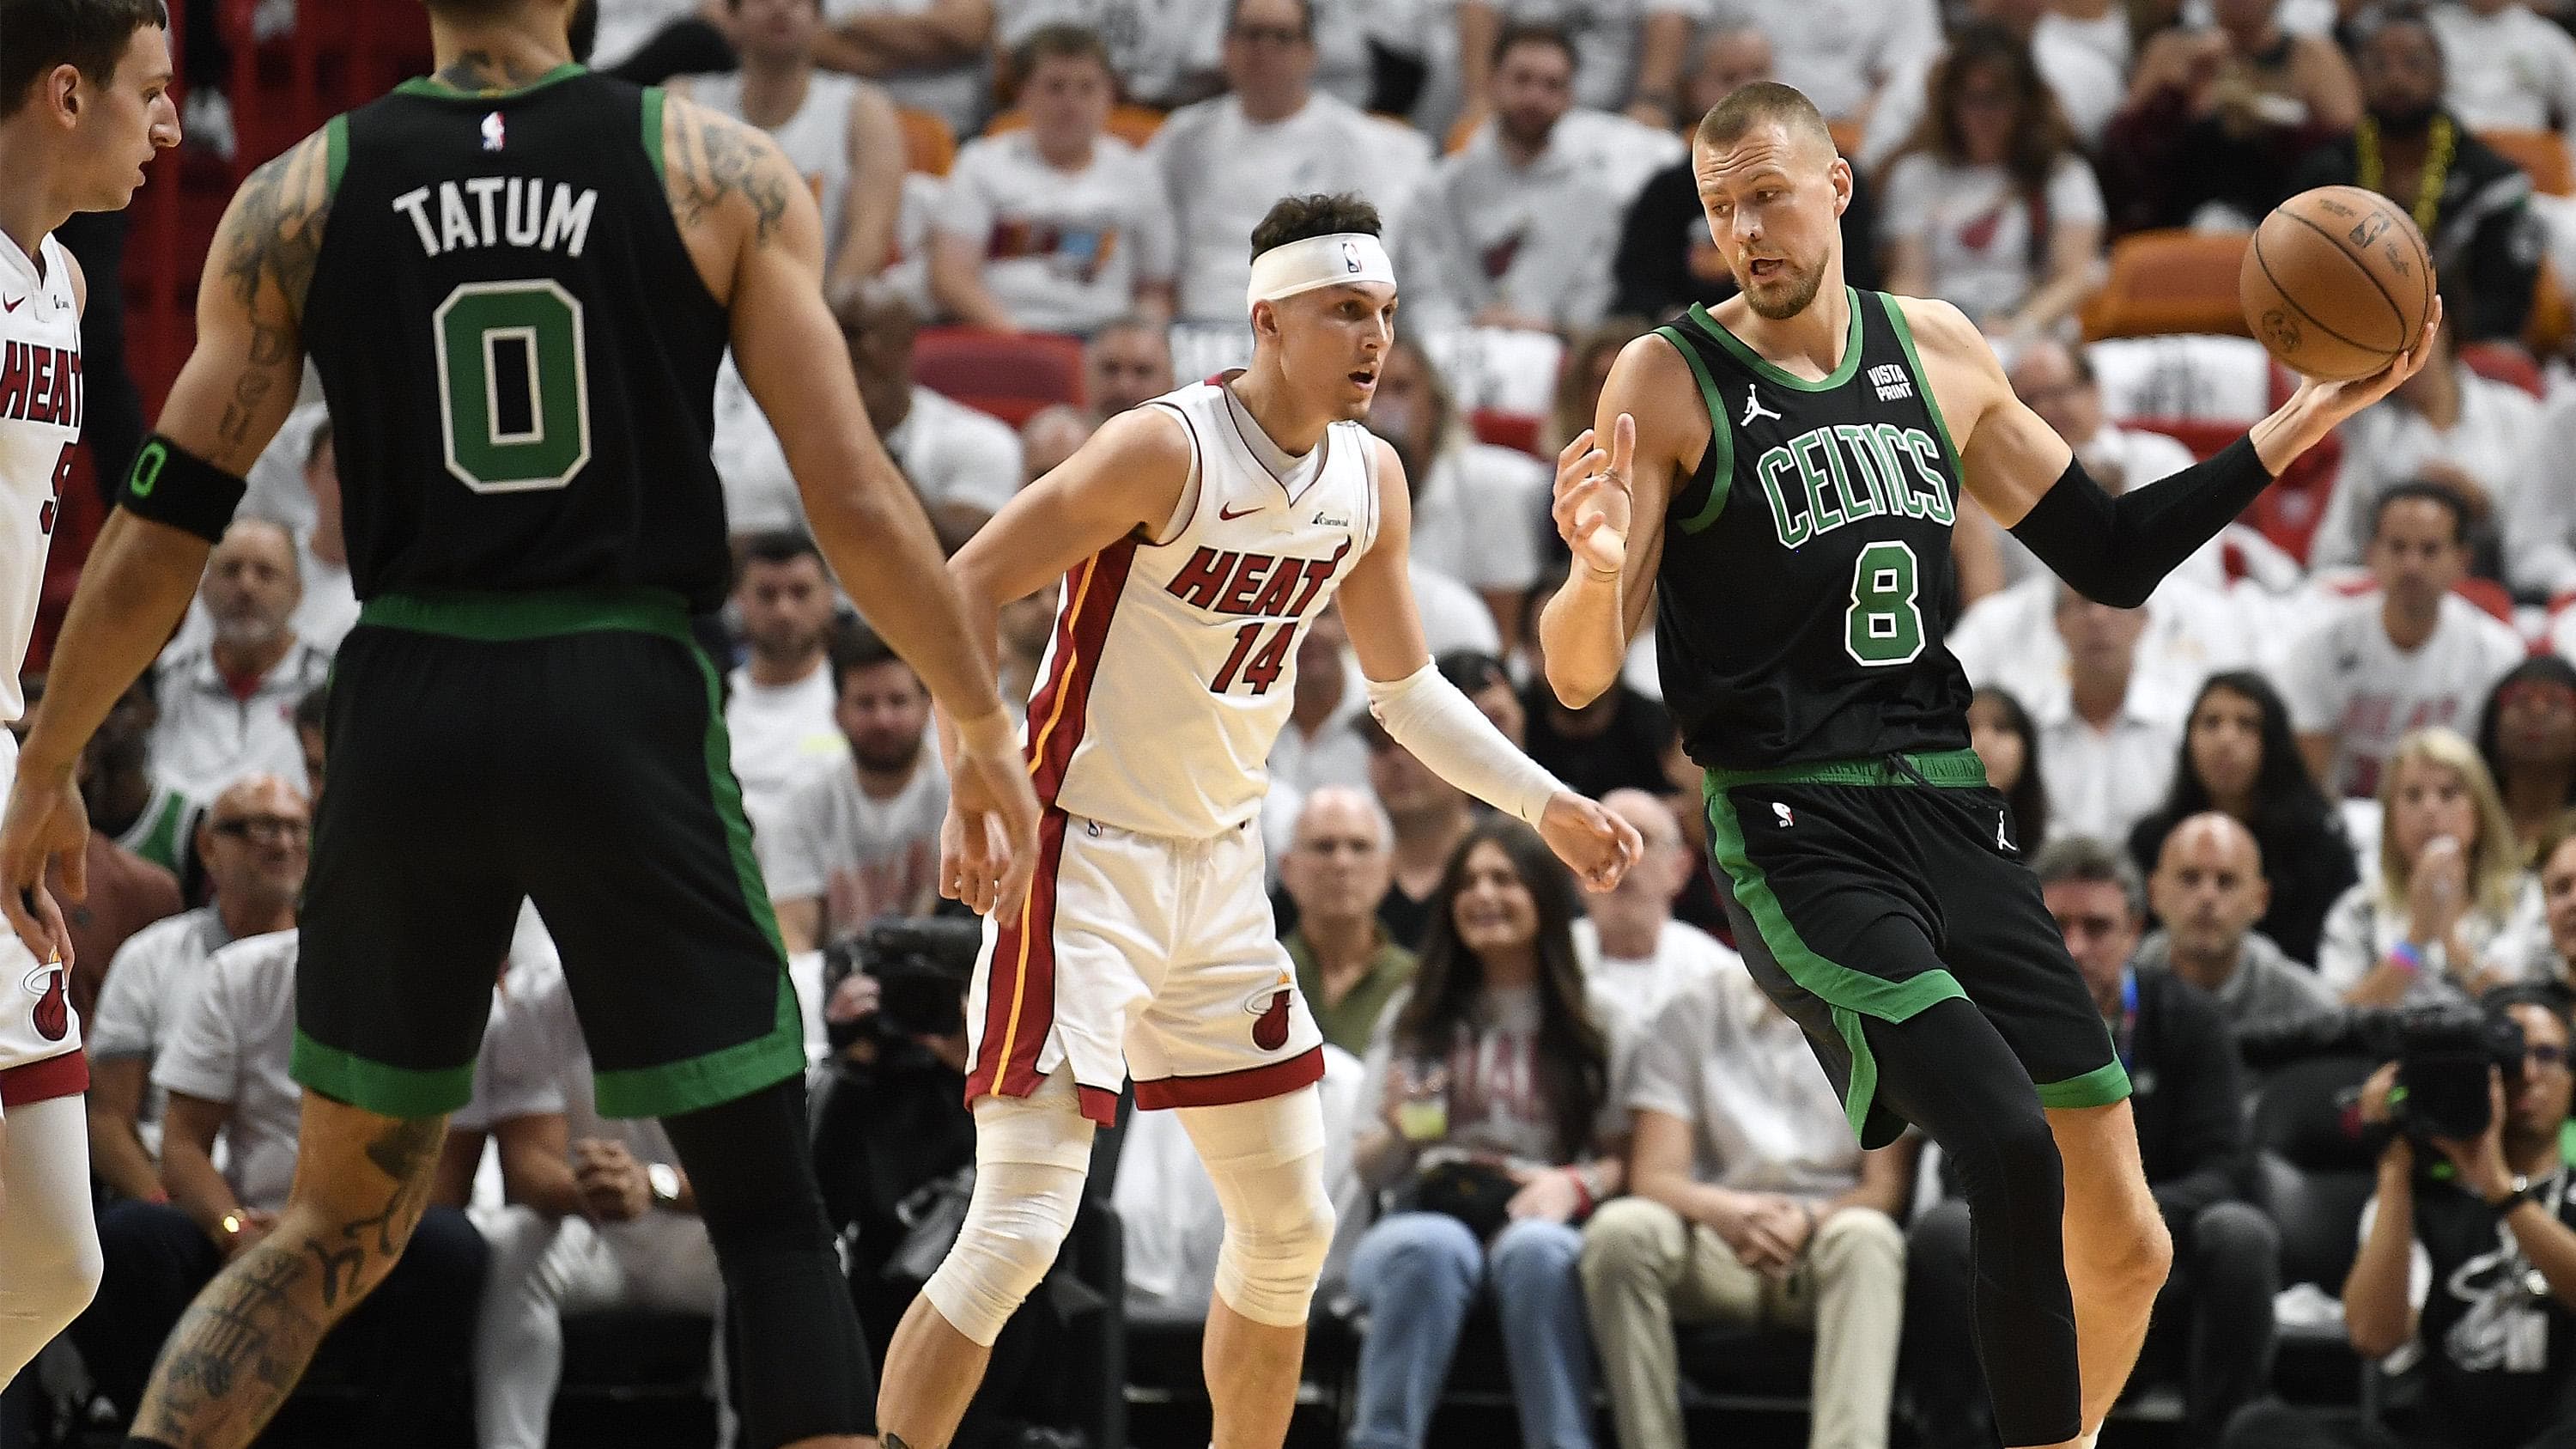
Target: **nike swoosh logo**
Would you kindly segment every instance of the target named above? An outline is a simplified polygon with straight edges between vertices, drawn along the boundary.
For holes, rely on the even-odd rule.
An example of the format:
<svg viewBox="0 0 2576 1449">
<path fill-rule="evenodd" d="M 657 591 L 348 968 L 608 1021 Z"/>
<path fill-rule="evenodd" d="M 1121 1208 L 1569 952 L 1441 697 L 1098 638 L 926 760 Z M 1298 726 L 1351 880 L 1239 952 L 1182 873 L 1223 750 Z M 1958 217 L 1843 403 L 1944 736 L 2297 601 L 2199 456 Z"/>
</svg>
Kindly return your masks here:
<svg viewBox="0 0 2576 1449">
<path fill-rule="evenodd" d="M 17 299 L 0 303 L 0 309 L 13 314 L 27 299 L 24 295 Z"/>
<path fill-rule="evenodd" d="M 1253 506 L 1237 511 L 1221 507 L 1219 516 L 1221 521 L 1228 521 L 1260 511 L 1261 504 Z"/>
</svg>

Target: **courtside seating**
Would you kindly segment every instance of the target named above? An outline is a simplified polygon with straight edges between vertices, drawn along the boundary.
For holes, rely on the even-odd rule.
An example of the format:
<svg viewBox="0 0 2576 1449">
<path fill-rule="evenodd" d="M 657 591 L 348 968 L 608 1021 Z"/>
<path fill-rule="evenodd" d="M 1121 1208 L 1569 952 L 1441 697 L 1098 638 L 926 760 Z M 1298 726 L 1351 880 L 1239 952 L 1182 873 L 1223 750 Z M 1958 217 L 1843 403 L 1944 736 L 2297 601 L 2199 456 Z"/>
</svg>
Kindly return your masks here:
<svg viewBox="0 0 2576 1449">
<path fill-rule="evenodd" d="M 1105 127 L 1108 133 L 1140 149 L 1148 144 L 1164 120 L 1164 112 L 1151 107 L 1127 103 L 1113 105 Z M 985 125 L 982 134 L 987 136 L 1000 135 L 1025 128 L 1029 123 L 1025 111 L 1013 106 L 993 116 Z"/>
<path fill-rule="evenodd" d="M 2576 165 L 2572 165 L 2565 141 L 2556 131 L 2499 128 L 2476 131 L 2476 137 L 2520 166 L 2531 178 L 2536 191 L 2557 196 L 2576 196 Z"/>
<path fill-rule="evenodd" d="M 918 383 L 1018 427 L 1041 408 L 1059 403 L 1080 407 L 1083 403 L 1081 342 L 1056 334 L 1010 333 L 968 328 L 933 328 L 920 331 L 915 343 L 913 370 Z"/>
<path fill-rule="evenodd" d="M 2106 283 L 2082 311 L 2084 340 L 2169 333 L 2210 333 L 2250 336 L 2239 302 L 2238 273 L 2249 238 L 2247 234 L 2209 234 L 2180 230 L 2157 230 L 2134 233 L 2113 244 Z"/>
<path fill-rule="evenodd" d="M 954 163 L 958 144 L 954 133 L 946 120 L 935 113 L 910 107 L 897 107 L 896 111 L 904 142 L 907 170 L 938 176 L 946 176 Z"/>
</svg>

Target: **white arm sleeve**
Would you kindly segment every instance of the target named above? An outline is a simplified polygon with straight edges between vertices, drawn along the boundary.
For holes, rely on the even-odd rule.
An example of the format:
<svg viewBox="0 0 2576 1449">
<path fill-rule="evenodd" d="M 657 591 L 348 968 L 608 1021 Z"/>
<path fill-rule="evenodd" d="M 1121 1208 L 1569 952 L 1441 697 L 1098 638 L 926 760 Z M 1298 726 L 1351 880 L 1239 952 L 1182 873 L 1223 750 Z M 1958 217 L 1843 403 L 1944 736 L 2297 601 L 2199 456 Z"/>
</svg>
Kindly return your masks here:
<svg viewBox="0 0 2576 1449">
<path fill-rule="evenodd" d="M 1441 778 L 1525 822 L 1535 826 L 1552 796 L 1563 787 L 1551 773 L 1517 750 L 1458 688 L 1427 663 L 1413 674 L 1397 682 L 1367 681 L 1370 710 L 1390 736 Z"/>
</svg>

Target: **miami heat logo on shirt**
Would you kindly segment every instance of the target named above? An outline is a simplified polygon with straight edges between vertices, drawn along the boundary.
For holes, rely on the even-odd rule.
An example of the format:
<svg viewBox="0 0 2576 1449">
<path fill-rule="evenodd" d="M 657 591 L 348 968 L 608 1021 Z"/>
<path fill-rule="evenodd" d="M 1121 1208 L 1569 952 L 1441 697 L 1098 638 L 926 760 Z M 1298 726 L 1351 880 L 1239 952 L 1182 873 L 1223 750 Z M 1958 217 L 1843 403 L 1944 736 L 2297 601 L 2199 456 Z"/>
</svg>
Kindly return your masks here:
<svg viewBox="0 0 2576 1449">
<path fill-rule="evenodd" d="M 23 989 L 38 998 L 31 1015 L 35 1030 L 45 1041 L 58 1042 L 65 1038 L 70 1028 L 67 995 L 67 973 L 58 962 L 40 966 L 29 972 L 22 982 Z"/>
<path fill-rule="evenodd" d="M 1254 1044 L 1265 1051 L 1277 1051 L 1287 1043 L 1289 1031 L 1289 1010 L 1293 987 L 1293 979 L 1283 973 L 1274 985 L 1263 988 L 1244 1003 L 1244 1012 L 1255 1018 L 1251 1033 Z"/>
</svg>

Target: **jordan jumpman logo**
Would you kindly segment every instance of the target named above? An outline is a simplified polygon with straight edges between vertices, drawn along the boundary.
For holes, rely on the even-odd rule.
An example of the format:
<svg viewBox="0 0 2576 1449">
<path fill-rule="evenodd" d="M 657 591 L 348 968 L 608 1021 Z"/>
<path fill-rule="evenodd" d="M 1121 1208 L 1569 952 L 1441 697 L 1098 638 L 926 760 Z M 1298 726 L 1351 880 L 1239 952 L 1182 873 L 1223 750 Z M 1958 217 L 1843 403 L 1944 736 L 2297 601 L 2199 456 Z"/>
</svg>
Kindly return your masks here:
<svg viewBox="0 0 2576 1449">
<path fill-rule="evenodd" d="M 1748 426 L 1759 417 L 1767 417 L 1782 421 L 1783 415 L 1769 409 L 1760 404 L 1757 392 L 1748 385 L 1745 412 L 1738 426 Z"/>
</svg>

